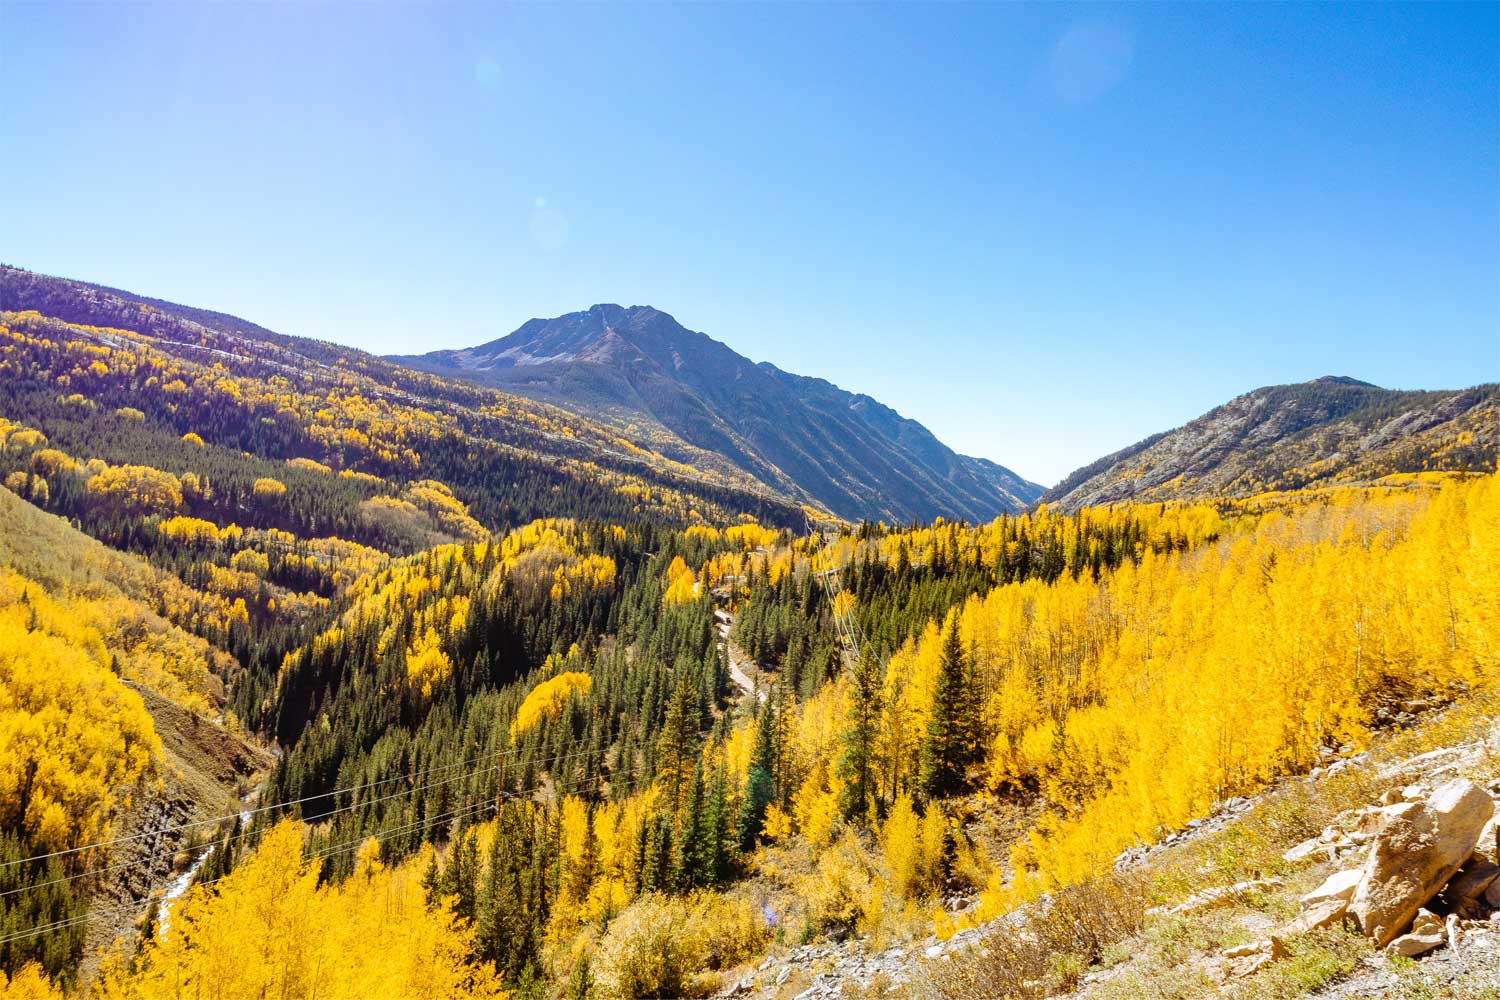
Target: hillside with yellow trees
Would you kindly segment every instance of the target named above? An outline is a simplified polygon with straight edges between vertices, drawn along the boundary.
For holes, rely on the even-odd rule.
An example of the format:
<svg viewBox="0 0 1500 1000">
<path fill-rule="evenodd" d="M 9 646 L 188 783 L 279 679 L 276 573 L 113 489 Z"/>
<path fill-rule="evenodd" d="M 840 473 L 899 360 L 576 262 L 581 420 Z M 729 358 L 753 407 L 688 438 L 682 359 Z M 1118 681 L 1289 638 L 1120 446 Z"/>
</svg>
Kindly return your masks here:
<svg viewBox="0 0 1500 1000">
<path fill-rule="evenodd" d="M 755 971 L 834 947 L 876 954 L 1033 920 L 1089 899 L 1129 925 L 1196 875 L 1144 888 L 1115 871 L 1119 859 L 1197 828 L 1205 817 L 1448 719 L 1489 711 L 1500 662 L 1500 479 L 1483 458 L 1494 429 L 1483 399 L 1463 412 L 1473 431 L 1429 470 L 1359 467 L 1356 484 L 1237 479 L 1233 489 L 1153 487 L 1150 501 L 1039 507 L 986 522 L 842 523 L 716 468 L 688 469 L 581 417 L 206 314 L 190 315 L 59 282 L 28 309 L 0 313 L 0 951 L 0 997 L 705 996 L 743 981 L 765 997 L 810 984 Z M 1013 983 L 978 981 L 973 995 L 1040 996 L 1072 987 L 1122 933 L 1056 943 L 1057 961 Z M 1265 850 L 1247 833 L 1203 865 L 1240 872 Z M 938 975 L 937 996 L 968 995 Z M 1413 428 L 1410 448 L 1437 446 Z"/>
</svg>

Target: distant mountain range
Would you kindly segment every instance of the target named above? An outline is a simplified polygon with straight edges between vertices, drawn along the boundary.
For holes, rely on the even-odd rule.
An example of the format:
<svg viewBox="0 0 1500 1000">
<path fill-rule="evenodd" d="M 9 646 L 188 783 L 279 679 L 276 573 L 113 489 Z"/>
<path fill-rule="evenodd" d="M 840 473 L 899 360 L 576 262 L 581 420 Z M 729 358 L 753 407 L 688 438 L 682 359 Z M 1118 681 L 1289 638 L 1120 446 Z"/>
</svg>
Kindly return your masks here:
<svg viewBox="0 0 1500 1000">
<path fill-rule="evenodd" d="M 688 330 L 665 312 L 646 306 L 603 305 L 552 319 L 533 319 L 506 337 L 471 348 L 388 358 L 394 362 L 440 375 L 473 381 L 577 411 L 608 423 L 657 452 L 703 467 L 722 460 L 779 493 L 810 499 L 844 517 L 905 521 L 942 516 L 980 521 L 1028 508 L 1044 489 L 991 461 L 956 454 L 924 427 L 870 397 L 848 392 L 824 380 L 788 373 L 768 363 L 755 363 L 705 334 Z"/>
<path fill-rule="evenodd" d="M 1079 469 L 1049 491 L 990 461 L 956 454 L 921 425 L 867 396 L 750 360 L 655 308 L 603 305 L 549 320 L 534 319 L 506 337 L 473 348 L 383 359 L 350 348 L 278 334 L 237 317 L 0 265 L 0 310 L 34 310 L 67 322 L 131 330 L 150 338 L 154 349 L 192 362 L 246 364 L 264 376 L 298 377 L 309 386 L 352 377 L 391 406 L 411 406 L 494 450 L 495 470 L 468 463 L 454 483 L 499 522 L 538 513 L 543 489 L 568 511 L 623 512 L 638 504 L 634 486 L 649 487 L 662 509 L 753 512 L 772 523 L 806 525 L 805 504 L 851 519 L 983 521 L 1044 503 L 1067 510 L 1106 503 L 1225 497 L 1374 480 L 1390 474 L 1443 470 L 1494 471 L 1500 450 L 1500 384 L 1441 391 L 1393 391 L 1342 375 L 1252 390 L 1177 429 L 1157 434 Z"/>
<path fill-rule="evenodd" d="M 1179 428 L 1150 437 L 1080 469 L 1044 494 L 1041 501 L 1066 509 L 1131 500 L 1150 501 L 1253 494 L 1376 479 L 1389 474 L 1442 470 L 1493 471 L 1500 448 L 1500 384 L 1450 391 L 1397 391 L 1344 376 L 1327 376 L 1309 382 L 1260 388 L 1242 395 Z"/>
</svg>

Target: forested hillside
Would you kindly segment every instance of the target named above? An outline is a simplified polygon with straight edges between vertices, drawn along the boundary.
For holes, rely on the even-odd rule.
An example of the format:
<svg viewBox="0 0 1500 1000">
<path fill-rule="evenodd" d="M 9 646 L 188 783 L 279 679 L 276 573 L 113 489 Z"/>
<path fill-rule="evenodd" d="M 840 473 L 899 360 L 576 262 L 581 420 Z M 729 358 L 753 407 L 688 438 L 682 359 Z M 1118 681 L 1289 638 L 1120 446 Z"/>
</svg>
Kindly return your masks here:
<svg viewBox="0 0 1500 1000">
<path fill-rule="evenodd" d="M 824 380 L 788 373 L 768 363 L 755 364 L 707 335 L 686 329 L 660 309 L 604 304 L 549 320 L 533 319 L 506 337 L 484 345 L 393 359 L 420 369 L 490 385 L 594 415 L 649 446 L 694 463 L 727 464 L 775 490 L 810 499 L 847 518 L 904 521 L 944 516 L 982 520 L 1026 508 L 1042 489 L 994 462 L 955 454 L 922 426 L 868 396 L 847 392 Z"/>
<path fill-rule="evenodd" d="M 1177 835 L 1224 804 L 1363 749 L 1436 707 L 1489 698 L 1500 670 L 1500 481 L 1492 465 L 1378 477 L 1361 485 L 1017 512 L 983 522 L 843 523 L 722 472 L 688 469 L 619 437 L 608 426 L 498 392 L 403 370 L 368 356 L 89 287 L 6 270 L 0 285 L 0 875 L 0 996 L 702 996 L 732 985 L 769 955 L 828 942 L 910 947 L 1107 879 L 1121 853 Z M 1003 995 L 1043 996 L 1103 958 L 1095 940 Z M 1487 426 L 1443 454 L 1488 447 Z"/>
<path fill-rule="evenodd" d="M 290 459 L 306 459 L 332 470 L 350 497 L 336 504 L 346 516 L 350 504 L 391 489 L 376 481 L 418 481 L 424 474 L 447 483 L 492 528 L 519 524 L 537 517 L 587 513 L 620 518 L 644 516 L 680 522 L 747 512 L 769 522 L 806 526 L 808 513 L 745 476 L 687 466 L 640 447 L 595 421 L 518 397 L 403 369 L 353 349 L 270 333 L 245 321 L 0 265 L 0 309 L 7 327 L 3 412 L 53 437 L 71 435 L 108 444 L 110 461 L 147 460 L 174 452 L 169 439 L 195 435 L 213 448 L 230 448 L 283 470 Z M 314 509 L 295 494 L 281 504 L 285 515 L 317 520 L 335 511 Z M 93 402 L 94 408 L 67 409 L 74 394 Z M 142 413 L 134 429 L 115 412 Z"/>
<path fill-rule="evenodd" d="M 1492 469 L 1500 452 L 1500 386 L 1489 384 L 1456 391 L 1395 391 L 1350 378 L 1329 376 L 1305 383 L 1260 388 L 1238 397 L 1180 428 L 1148 438 L 1078 470 L 1041 496 L 1042 502 L 1070 510 L 1105 503 L 1250 496 L 1261 493 L 1373 481 L 1392 474 Z"/>
</svg>

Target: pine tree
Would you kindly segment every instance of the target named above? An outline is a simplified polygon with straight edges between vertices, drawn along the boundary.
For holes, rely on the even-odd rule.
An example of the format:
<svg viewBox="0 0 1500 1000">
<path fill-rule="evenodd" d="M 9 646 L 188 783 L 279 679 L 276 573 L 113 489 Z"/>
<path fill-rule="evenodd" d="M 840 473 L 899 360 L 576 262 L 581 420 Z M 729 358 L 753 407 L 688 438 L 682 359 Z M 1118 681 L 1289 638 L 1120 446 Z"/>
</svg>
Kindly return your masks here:
<svg viewBox="0 0 1500 1000">
<path fill-rule="evenodd" d="M 706 875 L 708 884 L 717 885 L 728 879 L 729 849 L 729 822 L 728 781 L 726 763 L 721 759 L 712 784 L 708 802 Z"/>
<path fill-rule="evenodd" d="M 698 699 L 693 686 L 684 672 L 679 678 L 668 704 L 657 748 L 658 754 L 657 769 L 673 812 L 680 808 L 691 774 L 693 756 L 692 745 L 698 722 Z"/>
<path fill-rule="evenodd" d="M 747 853 L 753 849 L 760 834 L 766 808 L 776 799 L 775 771 L 777 752 L 777 726 L 774 694 L 762 705 L 747 775 L 746 788 L 738 824 L 740 849 Z"/>
<path fill-rule="evenodd" d="M 882 710 L 880 672 L 870 656 L 862 656 L 855 665 L 852 675 L 851 700 L 848 716 L 849 724 L 843 735 L 843 752 L 838 762 L 838 774 L 843 780 L 840 807 L 845 820 L 865 815 L 876 794 L 875 778 L 876 772 L 875 750 Z"/>
<path fill-rule="evenodd" d="M 709 852 L 707 803 L 700 760 L 695 769 L 685 803 L 679 819 L 678 832 L 674 845 L 674 888 L 684 892 L 708 884 L 707 869 Z"/>
<path fill-rule="evenodd" d="M 921 752 L 920 788 L 929 800 L 962 793 L 966 788 L 968 766 L 973 763 L 977 747 L 973 741 L 976 710 L 974 704 L 973 685 L 961 639 L 957 612 L 949 615 L 942 639 L 938 675 L 934 686 L 932 710 Z"/>
</svg>

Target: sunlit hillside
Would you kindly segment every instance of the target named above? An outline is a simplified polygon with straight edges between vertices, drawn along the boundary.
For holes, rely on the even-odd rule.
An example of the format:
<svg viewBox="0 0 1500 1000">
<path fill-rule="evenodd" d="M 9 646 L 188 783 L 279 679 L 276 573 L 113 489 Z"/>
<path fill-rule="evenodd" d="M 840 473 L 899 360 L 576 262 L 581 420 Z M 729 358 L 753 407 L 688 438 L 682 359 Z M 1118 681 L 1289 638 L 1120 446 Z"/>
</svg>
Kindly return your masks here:
<svg viewBox="0 0 1500 1000">
<path fill-rule="evenodd" d="M 336 995 L 472 995 L 486 991 L 609 996 L 706 995 L 776 949 L 818 940 L 866 940 L 874 948 L 967 933 L 1042 895 L 1105 878 L 1120 854 L 1184 830 L 1219 807 L 1379 740 L 1402 705 L 1440 706 L 1487 695 L 1497 671 L 1500 490 L 1493 472 L 1392 477 L 1370 486 L 1027 513 L 986 524 L 836 525 L 809 535 L 801 513 L 779 524 L 622 471 L 590 480 L 555 462 L 551 489 L 466 474 L 452 448 L 516 469 L 537 461 L 472 431 L 476 409 L 422 408 L 337 367 L 303 376 L 269 361 L 161 350 L 161 335 L 14 312 L 6 315 L 3 557 L 4 726 L 18 748 L 0 785 L 7 835 L 0 959 L 24 991 L 46 978 L 62 990 L 150 998 L 172 983 L 262 992 L 272 967 L 237 959 L 247 946 L 276 958 L 278 990 Z M 186 777 L 184 726 L 246 740 L 242 770 Z M 144 837 L 166 855 L 160 877 L 121 882 Z M 514 523 L 494 513 L 552 503 L 557 515 Z M 197 887 L 164 896 L 173 864 Z"/>
</svg>

